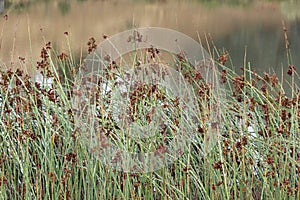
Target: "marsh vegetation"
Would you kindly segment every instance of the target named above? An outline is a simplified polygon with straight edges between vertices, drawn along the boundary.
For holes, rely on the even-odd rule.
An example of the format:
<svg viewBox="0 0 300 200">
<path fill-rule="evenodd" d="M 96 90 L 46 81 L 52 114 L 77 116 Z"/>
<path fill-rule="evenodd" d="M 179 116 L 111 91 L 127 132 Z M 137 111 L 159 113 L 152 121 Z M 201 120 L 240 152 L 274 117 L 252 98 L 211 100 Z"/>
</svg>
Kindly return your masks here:
<svg viewBox="0 0 300 200">
<path fill-rule="evenodd" d="M 264 199 L 298 199 L 300 194 L 299 187 L 300 151 L 299 147 L 300 111 L 299 105 L 300 91 L 294 80 L 300 78 L 292 62 L 282 70 L 289 76 L 289 80 L 280 80 L 281 75 L 265 73 L 261 75 L 252 70 L 249 62 L 236 73 L 227 67 L 230 59 L 228 52 L 218 52 L 214 46 L 210 46 L 219 69 L 218 75 L 218 83 L 224 86 L 222 90 L 227 95 L 221 100 L 223 113 L 221 111 L 222 125 L 219 130 L 218 141 L 204 157 L 201 153 L 201 140 L 194 140 L 180 158 L 172 164 L 154 172 L 144 173 L 124 173 L 102 164 L 81 139 L 81 129 L 76 124 L 76 109 L 72 105 L 72 101 L 75 96 L 80 96 L 86 91 L 74 90 L 81 67 L 74 62 L 71 52 L 56 52 L 49 41 L 43 48 L 35 69 L 41 70 L 45 78 L 52 78 L 53 82 L 51 87 L 33 81 L 31 77 L 21 69 L 1 69 L 1 110 L 1 163 L 1 197 L 5 199 L 123 199 Z M 181 56 L 177 57 L 181 61 L 177 63 L 186 80 L 193 85 L 195 96 L 199 105 L 199 119 L 195 135 L 204 138 L 211 134 L 207 121 L 210 117 L 211 110 L 217 97 L 215 92 L 205 82 L 202 76 L 184 61 Z M 126 138 L 118 139 L 119 130 L 107 106 L 109 99 L 103 99 L 102 90 L 98 88 L 93 93 L 96 103 L 102 109 L 94 114 L 100 125 L 101 133 L 116 141 L 121 149 L 128 149 Z M 152 93 L 145 87 L 139 88 L 131 98 L 135 99 L 133 107 L 138 112 L 138 99 L 146 94 L 161 99 L 169 99 L 164 93 L 151 89 Z M 103 75 L 113 80 L 115 65 L 109 65 Z M 161 131 L 155 136 L 166 140 L 172 140 L 172 128 L 166 137 Z M 289 83 L 290 96 L 282 87 L 283 82 Z M 176 108 L 176 100 L 172 98 L 168 106 Z M 170 120 L 175 128 L 179 119 L 174 118 Z M 139 147 L 149 151 L 149 147 L 139 143 Z M 152 97 L 147 101 L 155 101 Z"/>
<path fill-rule="evenodd" d="M 101 80 L 110 80 L 113 85 L 118 85 L 117 73 L 122 67 L 122 62 L 109 60 L 107 66 L 102 71 L 98 80 L 92 89 L 76 87 L 85 81 L 80 75 L 85 70 L 84 57 L 96 50 L 99 39 L 91 37 L 82 41 L 81 54 L 72 46 L 78 39 L 74 32 L 62 31 L 61 37 L 67 47 L 59 48 L 56 42 L 49 41 L 46 32 L 41 31 L 42 48 L 38 51 L 33 47 L 28 56 L 13 54 L 8 55 L 10 62 L 13 56 L 13 65 L 9 62 L 1 62 L 0 82 L 0 199 L 166 199 L 300 199 L 300 109 L 299 66 L 290 45 L 294 41 L 288 37 L 289 29 L 282 25 L 280 20 L 279 30 L 282 35 L 283 55 L 284 60 L 280 65 L 280 70 L 256 70 L 248 56 L 247 51 L 242 51 L 242 57 L 236 57 L 228 50 L 217 47 L 213 37 L 201 37 L 200 41 L 208 51 L 214 63 L 214 85 L 208 84 L 205 76 L 188 63 L 182 55 L 173 55 L 173 69 L 178 71 L 191 86 L 197 106 L 194 111 L 197 115 L 197 119 L 193 125 L 195 138 L 191 141 L 187 148 L 175 162 L 155 171 L 144 173 L 123 172 L 103 164 L 94 153 L 101 153 L 101 149 L 91 149 L 83 139 L 84 131 L 92 130 L 106 137 L 121 149 L 136 151 L 155 151 L 158 155 L 171 154 L 160 144 L 167 144 L 176 138 L 176 130 L 183 117 L 177 113 L 180 99 L 169 96 L 165 89 L 156 85 L 137 85 L 129 95 L 130 120 L 139 122 L 143 118 L 150 123 L 153 105 L 162 107 L 168 114 L 169 120 L 158 129 L 157 133 L 148 140 L 137 141 L 123 135 L 110 106 L 113 100 L 109 90 L 104 90 Z M 152 63 L 157 64 L 162 61 L 163 52 L 153 49 L 148 49 L 133 55 L 131 66 L 134 70 L 140 64 Z M 89 94 L 94 101 L 84 101 L 83 106 L 94 107 L 93 119 L 99 125 L 95 131 L 94 124 L 88 124 L 88 118 L 84 126 L 78 126 L 78 113 L 80 104 L 74 99 L 83 99 Z M 203 144 L 213 134 L 211 127 L 216 124 L 210 123 L 217 105 L 220 109 L 220 122 L 217 126 L 216 142 L 203 156 Z M 3 17 L 4 27 L 9 25 L 11 19 L 9 15 Z M 234 64 L 236 59 L 242 59 L 242 66 Z M 28 39 L 33 43 L 39 41 L 37 36 Z M 31 26 L 25 24 L 27 37 Z M 146 113 L 142 113 L 146 104 L 149 108 Z M 101 40 L 109 40 L 109 36 L 102 36 Z M 40 74 L 38 81 L 32 72 Z M 120 162 L 115 156 L 114 163 Z"/>
</svg>

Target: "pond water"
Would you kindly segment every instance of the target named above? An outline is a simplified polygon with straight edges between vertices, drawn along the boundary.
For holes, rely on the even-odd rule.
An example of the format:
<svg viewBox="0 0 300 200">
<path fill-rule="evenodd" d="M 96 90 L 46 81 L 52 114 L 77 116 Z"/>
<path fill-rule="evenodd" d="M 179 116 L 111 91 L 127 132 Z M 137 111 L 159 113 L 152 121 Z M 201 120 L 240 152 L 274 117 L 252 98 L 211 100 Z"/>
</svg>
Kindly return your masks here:
<svg viewBox="0 0 300 200">
<path fill-rule="evenodd" d="M 201 39 L 205 42 L 204 34 L 210 35 L 218 48 L 228 50 L 233 60 L 234 67 L 240 68 L 243 64 L 244 55 L 247 48 L 247 60 L 259 71 L 274 71 L 280 74 L 282 70 L 287 71 L 287 62 L 284 36 L 282 28 L 282 21 L 286 23 L 287 31 L 293 58 L 293 62 L 296 67 L 300 64 L 300 57 L 298 53 L 300 49 L 300 1 L 294 0 L 279 1 L 227 0 L 220 1 L 216 0 L 115 0 L 108 1 L 97 0 L 6 0 L 4 4 L 4 10 L 0 7 L 3 17 L 0 21 L 0 60 L 7 65 L 19 66 L 18 56 L 25 57 L 25 62 L 35 64 L 39 58 L 40 50 L 46 42 L 51 41 L 54 47 L 62 51 L 68 52 L 70 47 L 73 53 L 79 57 L 81 53 L 85 56 L 87 51 L 87 42 L 90 37 L 94 37 L 99 44 L 103 39 L 103 34 L 110 35 L 135 27 L 143 27 L 150 26 L 170 28 L 181 32 L 197 40 L 199 32 Z"/>
</svg>

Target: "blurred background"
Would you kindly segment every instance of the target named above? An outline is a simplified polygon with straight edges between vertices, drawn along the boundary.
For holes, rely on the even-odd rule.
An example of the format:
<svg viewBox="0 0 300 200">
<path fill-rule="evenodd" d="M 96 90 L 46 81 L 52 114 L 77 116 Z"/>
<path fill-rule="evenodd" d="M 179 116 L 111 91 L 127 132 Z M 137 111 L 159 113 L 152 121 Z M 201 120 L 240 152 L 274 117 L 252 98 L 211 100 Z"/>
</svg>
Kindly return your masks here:
<svg viewBox="0 0 300 200">
<path fill-rule="evenodd" d="M 243 66 L 244 55 L 247 48 L 247 61 L 251 62 L 252 66 L 261 72 L 274 71 L 281 74 L 282 69 L 287 70 L 287 61 L 283 28 L 282 23 L 285 22 L 294 64 L 297 68 L 300 63 L 300 57 L 298 53 L 300 49 L 300 0 L 287 0 L 283 1 L 277 0 L 260 1 L 256 0 L 4 0 L 0 0 L 0 10 L 2 17 L 0 21 L 0 60 L 3 65 L 15 67 L 20 65 L 19 57 L 25 58 L 26 66 L 34 65 L 39 58 L 41 48 L 49 41 L 56 50 L 69 53 L 68 40 L 72 52 L 78 60 L 87 54 L 87 42 L 89 38 L 94 37 L 97 43 L 101 43 L 104 34 L 109 36 L 131 28 L 151 26 L 170 28 L 181 32 L 199 41 L 199 35 L 204 47 L 207 48 L 204 34 L 213 39 L 215 45 L 222 51 L 228 50 L 233 62 L 233 67 L 239 68 Z"/>
</svg>

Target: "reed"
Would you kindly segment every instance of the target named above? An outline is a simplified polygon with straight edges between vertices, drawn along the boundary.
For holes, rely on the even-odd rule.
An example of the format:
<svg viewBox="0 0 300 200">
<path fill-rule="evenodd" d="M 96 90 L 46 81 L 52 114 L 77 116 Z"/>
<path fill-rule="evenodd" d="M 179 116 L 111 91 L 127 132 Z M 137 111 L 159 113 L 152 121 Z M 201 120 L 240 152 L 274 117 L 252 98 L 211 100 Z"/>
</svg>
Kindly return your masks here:
<svg viewBox="0 0 300 200">
<path fill-rule="evenodd" d="M 81 80 L 77 75 L 82 70 L 82 65 L 75 61 L 70 48 L 69 52 L 56 52 L 48 42 L 41 51 L 40 60 L 34 67 L 43 73 L 45 81 L 50 77 L 53 81 L 51 87 L 35 81 L 27 74 L 20 69 L 12 70 L 1 70 L 0 95 L 0 189 L 0 199 L 300 199 L 300 106 L 300 89 L 294 80 L 300 78 L 292 62 L 282 70 L 290 75 L 290 80 L 282 80 L 275 74 L 257 74 L 251 67 L 251 63 L 246 63 L 240 71 L 233 71 L 229 62 L 231 58 L 229 52 L 219 52 L 209 40 L 212 56 L 215 55 L 215 62 L 220 70 L 215 75 L 223 96 L 220 96 L 206 84 L 199 72 L 179 57 L 175 56 L 177 67 L 180 66 L 186 80 L 192 85 L 198 105 L 195 111 L 198 115 L 196 139 L 192 141 L 182 156 L 172 164 L 156 171 L 145 173 L 127 173 L 118 171 L 103 164 L 91 153 L 91 149 L 83 142 L 80 127 L 76 126 L 77 109 L 73 105 L 75 97 L 82 97 L 84 90 L 74 89 Z M 146 151 L 153 147 L 150 141 L 138 143 L 120 135 L 113 118 L 109 114 L 107 101 L 97 89 L 95 93 L 97 105 L 103 110 L 96 109 L 96 119 L 103 133 L 115 140 L 119 148 L 135 150 L 136 146 Z M 201 145 L 205 137 L 212 135 L 209 122 L 212 112 L 212 104 L 221 103 L 221 123 L 219 127 L 216 143 L 204 157 L 201 153 Z M 156 99 L 149 97 L 145 102 L 153 105 L 159 98 L 169 100 L 169 106 L 175 109 L 176 105 L 175 100 L 162 90 L 151 93 Z M 110 77 L 114 82 L 115 69 L 121 66 L 108 67 L 103 75 Z M 148 56 L 154 52 L 146 52 L 140 59 L 146 63 Z M 158 134 L 159 139 L 173 140 L 172 133 L 164 137 Z M 137 114 L 142 105 L 136 102 L 133 108 Z M 144 97 L 146 90 L 140 90 L 137 97 Z M 171 125 L 176 127 L 177 116 L 170 121 Z M 26 67 L 22 58 L 20 58 L 20 66 Z M 288 85 L 288 89 L 284 90 L 283 84 Z M 92 50 L 90 41 L 88 51 Z"/>
</svg>

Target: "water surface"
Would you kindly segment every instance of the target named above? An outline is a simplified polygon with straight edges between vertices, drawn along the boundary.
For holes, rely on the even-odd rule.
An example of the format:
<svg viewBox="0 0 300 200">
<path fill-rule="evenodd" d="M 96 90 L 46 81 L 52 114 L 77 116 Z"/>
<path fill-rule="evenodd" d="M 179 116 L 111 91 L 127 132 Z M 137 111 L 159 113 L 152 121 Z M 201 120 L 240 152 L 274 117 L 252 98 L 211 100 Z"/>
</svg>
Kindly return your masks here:
<svg viewBox="0 0 300 200">
<path fill-rule="evenodd" d="M 300 57 L 298 53 L 300 49 L 300 1 L 215 1 L 154 0 L 115 0 L 111 1 L 83 0 L 18 0 L 5 1 L 5 8 L 2 13 L 3 17 L 0 22 L 0 59 L 7 65 L 19 66 L 19 57 L 25 57 L 25 63 L 34 65 L 39 58 L 40 50 L 46 42 L 51 41 L 56 50 L 68 53 L 70 48 L 75 56 L 85 56 L 87 52 L 87 42 L 90 37 L 94 37 L 98 43 L 103 40 L 103 34 L 110 35 L 135 27 L 141 27 L 152 26 L 170 28 L 184 33 L 199 41 L 199 34 L 201 41 L 205 44 L 205 34 L 210 36 L 218 48 L 228 50 L 233 60 L 233 64 L 237 69 L 243 65 L 245 50 L 247 51 L 247 58 L 258 71 L 275 71 L 279 73 L 287 68 L 287 62 L 284 35 L 282 29 L 282 21 L 286 23 L 294 65 L 300 65 Z"/>
</svg>

